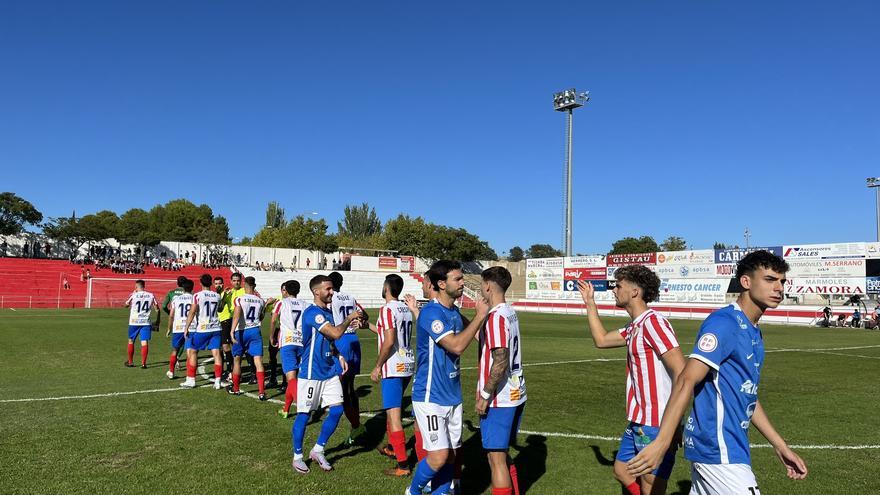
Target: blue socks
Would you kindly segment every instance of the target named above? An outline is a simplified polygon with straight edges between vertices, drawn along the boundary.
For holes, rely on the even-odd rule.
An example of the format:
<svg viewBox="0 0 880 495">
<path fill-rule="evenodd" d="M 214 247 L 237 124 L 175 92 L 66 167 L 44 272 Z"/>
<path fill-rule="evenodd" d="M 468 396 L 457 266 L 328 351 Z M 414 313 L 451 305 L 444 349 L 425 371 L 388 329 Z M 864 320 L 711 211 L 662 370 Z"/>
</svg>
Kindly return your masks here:
<svg viewBox="0 0 880 495">
<path fill-rule="evenodd" d="M 292 436 L 294 448 L 294 454 L 301 456 L 303 452 L 302 446 L 303 444 L 304 436 L 309 417 L 309 413 L 297 413 L 292 429 Z"/>
<path fill-rule="evenodd" d="M 432 494 L 438 494 L 445 495 L 450 493 L 454 470 L 454 466 L 451 464 L 444 464 L 444 466 L 440 468 L 432 481 Z"/>
<path fill-rule="evenodd" d="M 343 405 L 337 405 L 329 408 L 328 416 L 324 419 L 318 439 L 316 443 L 321 447 L 325 446 L 327 442 L 336 429 L 343 413 Z"/>
<path fill-rule="evenodd" d="M 413 477 L 410 488 L 410 492 L 413 494 L 418 495 L 422 493 L 422 489 L 434 478 L 438 471 L 433 470 L 428 463 L 426 458 L 423 458 L 417 465 L 413 475 Z"/>
</svg>

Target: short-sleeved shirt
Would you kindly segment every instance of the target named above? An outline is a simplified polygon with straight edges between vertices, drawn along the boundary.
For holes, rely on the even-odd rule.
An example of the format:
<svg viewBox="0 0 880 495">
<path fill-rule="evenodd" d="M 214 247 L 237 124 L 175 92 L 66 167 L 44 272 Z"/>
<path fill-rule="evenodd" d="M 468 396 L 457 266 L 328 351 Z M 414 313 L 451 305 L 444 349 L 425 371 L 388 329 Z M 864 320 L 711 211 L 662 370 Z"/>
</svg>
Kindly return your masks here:
<svg viewBox="0 0 880 495">
<path fill-rule="evenodd" d="M 333 352 L 331 345 L 331 340 L 321 333 L 320 329 L 328 325 L 333 326 L 333 314 L 329 308 L 322 308 L 316 305 L 311 305 L 304 311 L 302 326 L 302 336 L 303 354 L 300 362 L 299 377 L 311 380 L 326 380 L 341 373 L 341 367 Z"/>
<path fill-rule="evenodd" d="M 226 291 L 221 295 L 222 305 L 222 310 L 219 311 L 219 321 L 225 321 L 231 319 L 233 315 L 235 299 L 245 294 L 244 287 L 226 292 Z"/>
<path fill-rule="evenodd" d="M 447 308 L 438 302 L 431 301 L 421 309 L 417 322 L 417 333 L 416 372 L 413 384 L 412 401 L 417 402 L 428 402 L 444 406 L 455 406 L 462 403 L 460 376 L 460 357 L 447 351 L 437 343 L 451 334 L 457 334 L 463 330 L 463 323 L 458 307 Z"/>
<path fill-rule="evenodd" d="M 488 407 L 516 407 L 526 401 L 526 387 L 522 367 L 522 352 L 518 318 L 512 307 L 506 303 L 500 303 L 491 309 L 484 325 L 479 334 L 479 374 L 477 388 L 477 394 L 484 389 L 494 362 L 491 350 L 502 348 L 508 349 L 508 366 L 507 375 L 499 382 Z"/>
<path fill-rule="evenodd" d="M 385 331 L 390 328 L 394 332 L 395 338 L 391 356 L 386 360 L 381 369 L 382 378 L 403 377 L 411 377 L 415 369 L 415 356 L 412 348 L 413 324 L 412 312 L 402 301 L 390 301 L 380 309 L 377 323 L 378 333 L 378 348 L 380 352 L 386 338 Z"/>
<path fill-rule="evenodd" d="M 661 315 L 652 309 L 648 309 L 619 331 L 622 338 L 626 341 L 627 353 L 627 373 L 626 396 L 627 419 L 632 422 L 646 426 L 659 427 L 660 423 L 671 393 L 672 379 L 660 358 L 663 354 L 679 346 L 676 336 L 669 322 Z"/>
<path fill-rule="evenodd" d="M 239 319 L 239 329 L 259 328 L 261 325 L 263 312 L 265 307 L 265 302 L 257 294 L 244 294 L 235 298 L 234 303 L 234 308 L 241 308 L 241 315 Z"/>
<path fill-rule="evenodd" d="M 150 319 L 151 309 L 158 306 L 152 293 L 145 291 L 134 291 L 129 297 L 126 302 L 130 307 L 129 325 L 144 326 L 150 324 Z"/>
<path fill-rule="evenodd" d="M 183 288 L 179 287 L 169 291 L 166 294 L 162 304 L 162 309 L 166 314 L 170 314 L 170 309 L 169 305 L 170 305 L 174 297 L 184 293 Z"/>
<path fill-rule="evenodd" d="M 702 323 L 691 359 L 698 359 L 711 368 L 705 379 L 694 387 L 694 404 L 684 431 L 685 457 L 693 462 L 709 464 L 750 464 L 748 433 L 752 415 L 757 405 L 760 374 L 764 361 L 764 346 L 761 330 L 754 325 L 735 303 L 714 312 Z"/>
<path fill-rule="evenodd" d="M 196 333 L 207 333 L 221 330 L 219 318 L 218 317 L 218 310 L 220 303 L 220 295 L 211 289 L 198 292 L 193 296 L 193 304 L 197 309 L 194 319 L 196 323 Z"/>
<path fill-rule="evenodd" d="M 183 333 L 193 302 L 193 294 L 187 293 L 183 293 L 174 297 L 170 302 L 173 313 L 173 333 Z M 194 318 L 189 330 L 193 332 L 196 328 L 196 322 Z"/>
<path fill-rule="evenodd" d="M 358 303 L 354 297 L 346 293 L 339 291 L 341 292 L 334 292 L 331 305 L 334 325 L 339 325 L 353 312 L 357 309 Z M 356 333 L 357 329 L 356 324 L 351 323 L 344 333 Z"/>
<path fill-rule="evenodd" d="M 278 318 L 280 322 L 280 326 L 279 347 L 283 347 L 293 345 L 302 347 L 303 343 L 303 314 L 310 304 L 294 297 L 289 297 L 278 300 L 274 305 L 273 312 Z"/>
</svg>

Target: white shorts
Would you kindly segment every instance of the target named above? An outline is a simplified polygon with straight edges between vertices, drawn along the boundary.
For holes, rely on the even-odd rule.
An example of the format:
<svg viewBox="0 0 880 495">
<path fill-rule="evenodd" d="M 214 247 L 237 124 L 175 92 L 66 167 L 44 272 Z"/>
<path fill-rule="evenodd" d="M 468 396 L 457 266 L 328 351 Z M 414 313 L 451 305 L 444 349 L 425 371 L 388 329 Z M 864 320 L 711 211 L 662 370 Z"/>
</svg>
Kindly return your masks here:
<svg viewBox="0 0 880 495">
<path fill-rule="evenodd" d="M 307 413 L 322 408 L 343 403 L 343 397 L 341 383 L 338 376 L 333 377 L 325 380 L 312 380 L 301 378 L 297 378 L 297 399 L 296 403 L 297 413 Z"/>
<path fill-rule="evenodd" d="M 692 466 L 692 482 L 691 495 L 760 495 L 756 479 L 750 466 L 746 464 L 707 464 L 694 462 Z"/>
<path fill-rule="evenodd" d="M 462 405 L 450 406 L 444 406 L 427 402 L 413 402 L 413 410 L 423 441 L 423 448 L 427 451 L 434 451 L 448 449 L 455 449 L 461 447 L 462 415 Z"/>
</svg>

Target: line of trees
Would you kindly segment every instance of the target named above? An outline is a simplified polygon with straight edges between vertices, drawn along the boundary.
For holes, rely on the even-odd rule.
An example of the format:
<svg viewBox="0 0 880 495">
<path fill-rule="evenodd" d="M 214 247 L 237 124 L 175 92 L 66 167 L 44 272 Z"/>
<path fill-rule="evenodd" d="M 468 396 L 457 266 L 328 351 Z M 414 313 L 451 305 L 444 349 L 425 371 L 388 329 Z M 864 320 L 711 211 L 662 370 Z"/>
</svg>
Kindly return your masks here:
<svg viewBox="0 0 880 495">
<path fill-rule="evenodd" d="M 611 250 L 606 254 L 630 254 L 663 251 L 678 251 L 687 249 L 687 242 L 680 236 L 671 236 L 659 244 L 650 236 L 645 235 L 640 237 L 626 237 L 616 241 L 612 245 Z M 528 258 L 543 258 L 564 256 L 563 252 L 548 244 L 534 244 L 524 251 L 520 246 L 511 247 L 507 260 L 516 262 Z M 724 245 L 716 242 L 716 249 L 718 245 Z"/>
</svg>

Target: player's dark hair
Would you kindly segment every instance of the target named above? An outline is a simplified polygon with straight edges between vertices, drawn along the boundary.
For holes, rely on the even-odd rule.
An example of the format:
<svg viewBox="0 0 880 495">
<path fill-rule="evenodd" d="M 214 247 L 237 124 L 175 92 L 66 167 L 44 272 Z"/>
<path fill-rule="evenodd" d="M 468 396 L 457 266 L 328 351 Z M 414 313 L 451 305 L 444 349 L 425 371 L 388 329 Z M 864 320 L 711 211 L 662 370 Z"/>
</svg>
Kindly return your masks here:
<svg viewBox="0 0 880 495">
<path fill-rule="evenodd" d="M 314 288 L 321 284 L 325 282 L 330 282 L 332 285 L 332 281 L 330 277 L 325 275 L 317 275 L 310 280 L 309 286 L 310 290 L 314 290 Z"/>
<path fill-rule="evenodd" d="M 486 269 L 480 274 L 483 281 L 496 283 L 504 292 L 508 289 L 512 282 L 512 277 L 509 271 L 505 268 L 501 266 L 496 266 Z"/>
<path fill-rule="evenodd" d="M 177 286 L 179 287 L 183 287 L 183 282 L 188 278 L 184 276 L 180 276 L 178 277 L 177 278 Z"/>
<path fill-rule="evenodd" d="M 295 280 L 288 280 L 282 284 L 283 287 L 289 295 L 296 297 L 300 291 L 301 286 L 299 282 Z"/>
<path fill-rule="evenodd" d="M 758 250 L 750 253 L 745 256 L 738 262 L 735 276 L 737 281 L 744 275 L 751 275 L 759 268 L 765 268 L 781 274 L 787 273 L 790 269 L 788 263 L 782 258 L 766 250 Z"/>
<path fill-rule="evenodd" d="M 620 281 L 625 280 L 638 286 L 641 290 L 642 298 L 645 303 L 649 303 L 655 301 L 659 296 L 659 290 L 661 282 L 658 276 L 654 272 L 644 265 L 628 265 L 617 269 L 614 274 L 615 280 Z"/>
<path fill-rule="evenodd" d="M 233 278 L 237 278 L 241 279 L 242 278 L 242 274 L 239 272 L 235 272 L 230 276 L 231 280 Z"/>
<path fill-rule="evenodd" d="M 185 278 L 181 285 L 181 288 L 187 293 L 192 293 L 194 288 L 194 282 L 191 280 Z"/>
<path fill-rule="evenodd" d="M 450 271 L 461 269 L 461 265 L 458 261 L 448 260 L 439 260 L 432 264 L 427 273 L 429 279 L 434 290 L 436 291 L 440 291 L 439 285 L 439 281 L 445 281 Z"/>
<path fill-rule="evenodd" d="M 250 287 L 255 289 L 256 283 L 255 278 L 251 276 L 249 276 L 244 278 L 244 283 Z"/>
<path fill-rule="evenodd" d="M 145 286 L 145 281 L 141 279 L 139 279 L 135 281 L 136 285 L 142 288 L 146 287 Z"/>
<path fill-rule="evenodd" d="M 212 282 L 212 278 L 210 274 L 204 274 L 200 276 L 200 282 L 203 287 L 210 287 Z"/>
<path fill-rule="evenodd" d="M 337 291 L 341 289 L 343 282 L 343 276 L 338 272 L 334 271 L 327 275 L 333 286 L 334 291 Z"/>
<path fill-rule="evenodd" d="M 385 281 L 391 294 L 393 298 L 398 298 L 403 289 L 404 283 L 403 279 L 399 275 L 395 274 L 390 274 L 385 277 Z"/>
</svg>

